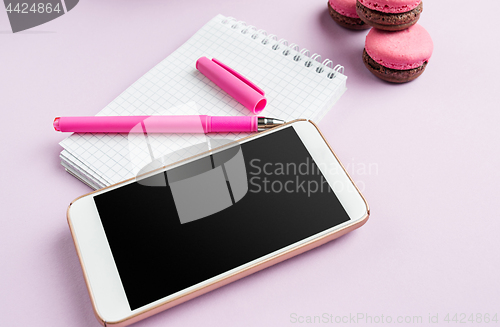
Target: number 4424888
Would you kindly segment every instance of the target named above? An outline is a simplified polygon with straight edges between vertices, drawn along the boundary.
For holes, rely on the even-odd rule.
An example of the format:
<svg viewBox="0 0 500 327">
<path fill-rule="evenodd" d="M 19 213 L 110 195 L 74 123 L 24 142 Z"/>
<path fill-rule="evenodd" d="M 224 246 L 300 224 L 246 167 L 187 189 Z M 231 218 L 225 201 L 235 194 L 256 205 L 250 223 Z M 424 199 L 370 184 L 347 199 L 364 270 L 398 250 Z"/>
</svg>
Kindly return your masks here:
<svg viewBox="0 0 500 327">
<path fill-rule="evenodd" d="M 60 4 L 58 3 L 53 7 L 51 3 L 33 3 L 30 8 L 29 3 L 19 3 L 15 4 L 9 3 L 6 8 L 6 12 L 10 13 L 14 12 L 19 13 L 39 13 L 37 14 L 46 13 L 50 13 L 55 12 L 59 13 L 62 9 L 60 8 Z"/>
<path fill-rule="evenodd" d="M 464 313 L 459 314 L 457 313 L 452 316 L 451 317 L 449 313 L 445 316 L 444 321 L 450 323 L 498 323 L 498 321 L 497 314 L 491 315 L 487 313 L 483 314 L 479 313 L 469 315 Z"/>
</svg>

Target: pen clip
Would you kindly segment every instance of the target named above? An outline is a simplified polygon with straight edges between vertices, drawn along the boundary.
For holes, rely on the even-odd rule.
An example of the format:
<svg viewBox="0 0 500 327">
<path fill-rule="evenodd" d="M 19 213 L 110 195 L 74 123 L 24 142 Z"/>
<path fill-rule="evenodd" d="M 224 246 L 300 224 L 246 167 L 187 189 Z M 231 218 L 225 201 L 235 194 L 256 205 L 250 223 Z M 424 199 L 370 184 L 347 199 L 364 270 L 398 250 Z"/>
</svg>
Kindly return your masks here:
<svg viewBox="0 0 500 327">
<path fill-rule="evenodd" d="M 260 94 L 264 96 L 265 92 L 260 88 L 235 70 L 228 66 L 224 64 L 215 58 L 212 58 L 212 61 L 236 77 L 249 86 Z"/>
</svg>

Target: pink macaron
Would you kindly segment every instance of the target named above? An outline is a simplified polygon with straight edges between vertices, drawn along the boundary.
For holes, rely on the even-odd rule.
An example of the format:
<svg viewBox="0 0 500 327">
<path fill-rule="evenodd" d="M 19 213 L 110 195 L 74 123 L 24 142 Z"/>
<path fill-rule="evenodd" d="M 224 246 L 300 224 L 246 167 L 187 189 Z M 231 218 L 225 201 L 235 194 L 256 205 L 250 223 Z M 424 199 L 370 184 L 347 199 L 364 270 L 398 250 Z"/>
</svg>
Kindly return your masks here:
<svg viewBox="0 0 500 327">
<path fill-rule="evenodd" d="M 420 0 L 357 0 L 356 9 L 358 16 L 366 23 L 374 27 L 379 29 L 396 31 L 405 29 L 413 25 L 418 21 L 423 8 L 423 2 Z"/>
<path fill-rule="evenodd" d="M 420 24 L 416 24 L 407 29 L 395 32 L 373 29 L 367 34 L 363 54 L 363 60 L 366 66 L 373 74 L 382 79 L 390 82 L 401 83 L 413 80 L 423 73 L 432 54 L 433 50 L 433 42 L 428 32 Z"/>
<path fill-rule="evenodd" d="M 367 29 L 371 27 L 364 22 L 364 21 L 360 19 L 357 13 L 356 8 L 356 0 L 328 0 L 328 6 L 329 12 L 331 17 L 340 25 L 347 28 L 356 30 Z"/>
</svg>

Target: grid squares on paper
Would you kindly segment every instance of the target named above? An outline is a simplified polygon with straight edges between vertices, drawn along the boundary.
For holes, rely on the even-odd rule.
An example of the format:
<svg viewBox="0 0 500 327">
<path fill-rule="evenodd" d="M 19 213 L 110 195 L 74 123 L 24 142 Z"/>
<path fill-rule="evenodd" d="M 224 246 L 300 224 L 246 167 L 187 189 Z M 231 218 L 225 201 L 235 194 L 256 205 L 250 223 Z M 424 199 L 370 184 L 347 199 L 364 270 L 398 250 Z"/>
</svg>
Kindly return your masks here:
<svg viewBox="0 0 500 327">
<path fill-rule="evenodd" d="M 233 68 L 265 90 L 268 103 L 262 115 L 288 120 L 299 118 L 306 118 L 318 122 L 326 113 L 345 90 L 346 77 L 338 73 L 333 79 L 327 78 L 328 69 L 321 73 L 316 72 L 317 62 L 310 67 L 305 66 L 307 57 L 295 62 L 293 54 L 283 55 L 285 47 L 281 44 L 279 49 L 272 49 L 277 42 L 272 40 L 266 44 L 262 44 L 263 34 L 255 39 L 251 37 L 252 33 L 242 34 L 243 26 L 239 27 L 231 22 L 224 24 L 226 17 L 218 15 L 202 28 L 184 44 L 134 83 L 102 110 L 97 114 L 108 116 L 166 114 L 250 115 L 250 111 L 237 102 L 200 73 L 195 67 L 196 60 L 201 57 L 216 58 Z M 105 185 L 110 185 L 132 177 L 137 169 L 131 161 L 127 135 L 111 134 L 89 134 L 72 134 L 60 143 L 65 150 L 66 158 L 78 158 L 79 163 L 73 164 Z M 174 151 L 199 143 L 202 138 L 191 135 L 155 135 L 153 140 L 155 145 L 155 156 L 164 156 Z M 222 136 L 233 139 L 244 135 L 230 133 Z M 192 111 L 193 106 L 185 103 L 195 103 L 196 111 Z"/>
</svg>

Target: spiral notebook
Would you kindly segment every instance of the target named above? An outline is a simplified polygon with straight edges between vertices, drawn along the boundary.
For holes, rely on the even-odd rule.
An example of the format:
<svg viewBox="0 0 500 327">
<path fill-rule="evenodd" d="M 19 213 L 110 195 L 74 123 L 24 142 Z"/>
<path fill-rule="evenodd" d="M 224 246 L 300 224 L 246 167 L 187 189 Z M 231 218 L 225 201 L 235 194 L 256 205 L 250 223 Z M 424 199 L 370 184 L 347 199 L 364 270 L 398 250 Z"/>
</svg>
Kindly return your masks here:
<svg viewBox="0 0 500 327">
<path fill-rule="evenodd" d="M 168 114 L 247 115 L 251 113 L 195 69 L 196 60 L 203 56 L 218 59 L 242 74 L 265 91 L 268 103 L 261 115 L 278 118 L 288 121 L 302 117 L 318 123 L 345 91 L 347 77 L 343 74 L 344 68 L 327 59 L 322 61 L 318 54 L 311 55 L 308 51 L 264 31 L 232 18 L 217 15 L 198 31 L 184 44 L 135 82 L 96 115 L 143 115 Z M 205 141 L 207 137 L 239 138 L 246 135 L 239 134 L 209 135 L 173 134 L 150 135 L 146 143 L 142 140 L 137 141 L 125 134 L 97 134 L 86 133 L 71 135 L 59 144 L 64 148 L 60 155 L 61 163 L 68 172 L 95 190 L 134 177 L 138 170 L 154 158 L 172 153 L 178 154 L 182 150 Z M 141 146 L 141 154 L 135 150 Z"/>
</svg>

